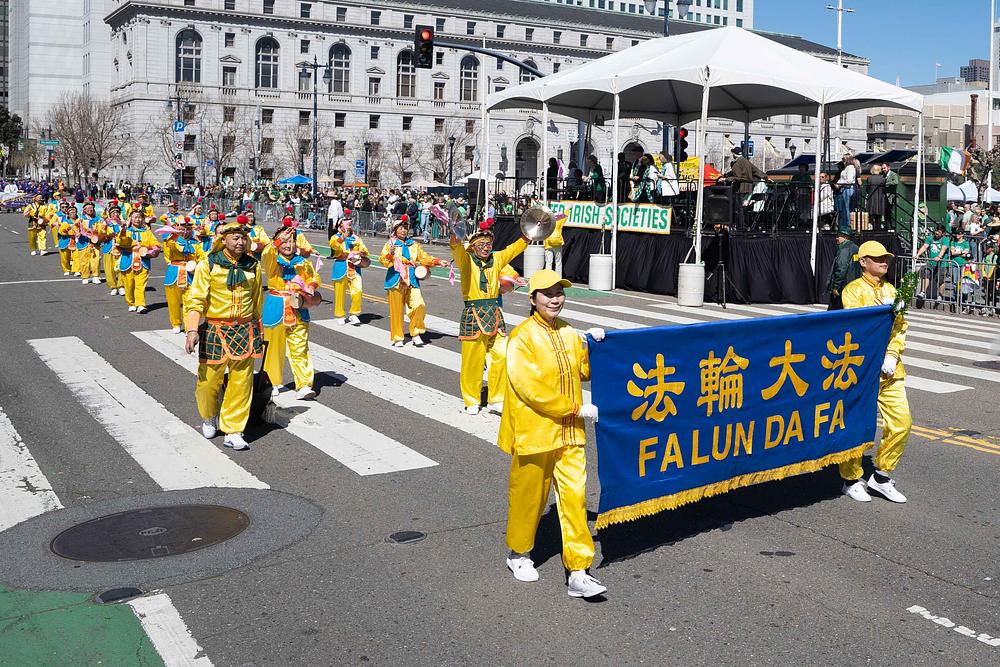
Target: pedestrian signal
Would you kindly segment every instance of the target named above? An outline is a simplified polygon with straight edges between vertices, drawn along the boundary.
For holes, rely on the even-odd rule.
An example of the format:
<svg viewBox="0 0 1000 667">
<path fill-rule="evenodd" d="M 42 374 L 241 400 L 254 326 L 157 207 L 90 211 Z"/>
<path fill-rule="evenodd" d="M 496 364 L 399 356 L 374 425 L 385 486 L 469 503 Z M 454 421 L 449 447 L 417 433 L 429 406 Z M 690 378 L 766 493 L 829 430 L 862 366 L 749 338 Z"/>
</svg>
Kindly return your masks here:
<svg viewBox="0 0 1000 667">
<path fill-rule="evenodd" d="M 433 65 L 434 43 L 434 29 L 429 26 L 416 26 L 414 41 L 414 49 L 416 53 L 416 68 L 430 69 Z"/>
</svg>

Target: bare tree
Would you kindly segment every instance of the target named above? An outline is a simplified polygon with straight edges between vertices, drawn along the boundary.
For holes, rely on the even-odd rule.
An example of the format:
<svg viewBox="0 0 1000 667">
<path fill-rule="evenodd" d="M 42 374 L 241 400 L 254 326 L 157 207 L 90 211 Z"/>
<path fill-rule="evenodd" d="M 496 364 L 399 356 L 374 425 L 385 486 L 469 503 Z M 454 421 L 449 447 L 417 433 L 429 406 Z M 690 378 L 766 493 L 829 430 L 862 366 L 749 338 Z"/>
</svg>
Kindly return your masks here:
<svg viewBox="0 0 1000 667">
<path fill-rule="evenodd" d="M 252 118 L 250 113 L 245 107 L 225 106 L 220 109 L 208 106 L 199 118 L 200 134 L 204 156 L 214 162 L 215 183 L 219 182 L 222 175 L 229 169 L 235 169 L 238 159 L 244 156 L 252 147 L 251 133 L 252 127 Z"/>
<path fill-rule="evenodd" d="M 355 136 L 352 142 L 355 150 L 356 160 L 365 160 L 365 143 L 369 145 L 367 160 L 367 169 L 369 182 L 373 184 L 379 184 L 382 172 L 387 166 L 387 148 L 368 131 L 363 131 Z"/>
<path fill-rule="evenodd" d="M 388 147 L 384 149 L 388 173 L 401 185 L 415 177 L 423 175 L 427 167 L 426 160 L 428 153 L 428 144 L 423 141 L 414 142 L 403 138 L 399 133 L 394 133 L 389 136 Z"/>
<path fill-rule="evenodd" d="M 280 174 L 289 175 L 299 173 L 304 166 L 303 162 L 311 161 L 311 126 L 297 122 L 292 124 L 285 125 L 277 141 L 279 150 L 275 153 L 275 166 Z"/>
<path fill-rule="evenodd" d="M 449 149 L 449 137 L 455 137 L 454 147 L 455 147 L 454 165 L 456 173 L 461 172 L 464 158 L 464 146 L 476 143 L 478 131 L 474 129 L 470 132 L 464 119 L 447 118 L 444 122 L 431 137 L 432 147 L 428 165 L 433 172 L 435 180 L 447 180 L 451 163 L 451 157 Z"/>
<path fill-rule="evenodd" d="M 68 172 L 72 172 L 80 180 L 81 172 L 89 181 L 92 176 L 97 179 L 103 170 L 128 154 L 131 144 L 131 140 L 125 128 L 122 107 L 113 105 L 109 100 L 94 99 L 87 92 L 64 93 L 50 110 L 47 120 L 55 135 L 60 141 L 60 153 Z"/>
</svg>

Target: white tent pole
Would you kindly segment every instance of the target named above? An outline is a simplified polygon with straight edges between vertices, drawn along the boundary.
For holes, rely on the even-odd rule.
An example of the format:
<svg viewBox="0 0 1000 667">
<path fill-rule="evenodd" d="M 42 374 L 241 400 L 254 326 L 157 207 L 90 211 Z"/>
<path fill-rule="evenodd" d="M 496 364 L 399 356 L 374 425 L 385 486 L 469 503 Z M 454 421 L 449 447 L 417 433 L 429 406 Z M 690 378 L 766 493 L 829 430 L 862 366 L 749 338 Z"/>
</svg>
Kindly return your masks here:
<svg viewBox="0 0 1000 667">
<path fill-rule="evenodd" d="M 698 188 L 696 202 L 695 241 L 695 264 L 702 264 L 702 235 L 704 198 L 705 148 L 707 141 L 705 135 L 708 123 L 708 113 L 710 89 L 709 74 L 709 68 L 706 66 L 702 100 L 701 117 L 698 129 Z"/>
<path fill-rule="evenodd" d="M 814 182 L 814 195 L 811 237 L 810 263 L 814 276 L 816 271 L 817 242 L 819 213 L 820 209 L 821 191 L 820 175 L 822 171 L 822 142 L 825 112 L 825 105 L 821 104 L 818 106 L 817 121 L 817 132 L 816 155 Z"/>
<path fill-rule="evenodd" d="M 543 102 L 542 107 L 542 123 L 543 127 L 542 132 L 542 169 L 543 179 L 542 177 L 543 202 L 547 207 L 548 203 L 547 177 L 548 163 L 548 106 L 547 102 Z"/>
<path fill-rule="evenodd" d="M 920 190 L 923 173 L 923 112 L 918 113 L 918 149 L 917 154 L 916 177 L 914 188 L 914 208 L 911 239 L 911 271 L 915 271 L 916 267 L 916 256 L 918 248 L 919 218 Z"/>
<path fill-rule="evenodd" d="M 484 135 L 484 148 L 481 155 L 480 170 L 480 176 L 484 184 L 483 188 L 484 200 L 481 204 L 483 212 L 483 220 L 485 221 L 488 217 L 488 212 L 490 197 L 490 182 L 491 178 L 490 157 L 490 115 L 488 110 L 484 112 L 484 124 L 482 128 Z"/>
<path fill-rule="evenodd" d="M 994 72 L 996 64 L 994 25 L 996 14 L 996 0 L 991 0 L 991 9 L 989 25 L 990 51 L 990 63 L 989 84 L 987 108 L 987 151 L 992 150 L 993 144 L 993 94 L 995 82 L 995 76 Z"/>
<path fill-rule="evenodd" d="M 613 215 L 611 245 L 612 268 L 611 285 L 612 290 L 616 289 L 617 255 L 618 207 L 618 186 L 619 176 L 616 168 L 615 178 L 613 206 Z M 620 99 L 619 94 L 615 91 L 614 98 L 614 106 L 613 110 L 614 120 L 613 141 L 614 139 L 614 153 L 615 157 L 620 149 L 619 143 Z M 614 87 L 617 92 L 617 81 Z"/>
</svg>

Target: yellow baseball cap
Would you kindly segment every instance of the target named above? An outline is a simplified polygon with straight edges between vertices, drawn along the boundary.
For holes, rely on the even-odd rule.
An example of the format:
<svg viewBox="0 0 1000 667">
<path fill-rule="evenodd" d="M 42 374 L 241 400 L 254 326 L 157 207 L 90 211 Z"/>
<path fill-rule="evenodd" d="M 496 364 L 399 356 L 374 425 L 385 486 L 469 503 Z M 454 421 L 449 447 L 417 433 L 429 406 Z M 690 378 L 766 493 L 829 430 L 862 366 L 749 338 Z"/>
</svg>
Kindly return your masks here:
<svg viewBox="0 0 1000 667">
<path fill-rule="evenodd" d="M 863 243 L 859 248 L 857 255 L 858 259 L 866 257 L 872 257 L 874 258 L 886 256 L 893 257 L 895 256 L 887 250 L 883 244 L 877 241 L 870 240 Z"/>
<path fill-rule="evenodd" d="M 572 283 L 566 279 L 560 278 L 558 274 L 552 270 L 544 269 L 535 272 L 532 276 L 529 281 L 528 289 L 529 293 L 534 293 L 535 291 L 547 289 L 557 284 L 567 287 L 572 286 Z"/>
</svg>

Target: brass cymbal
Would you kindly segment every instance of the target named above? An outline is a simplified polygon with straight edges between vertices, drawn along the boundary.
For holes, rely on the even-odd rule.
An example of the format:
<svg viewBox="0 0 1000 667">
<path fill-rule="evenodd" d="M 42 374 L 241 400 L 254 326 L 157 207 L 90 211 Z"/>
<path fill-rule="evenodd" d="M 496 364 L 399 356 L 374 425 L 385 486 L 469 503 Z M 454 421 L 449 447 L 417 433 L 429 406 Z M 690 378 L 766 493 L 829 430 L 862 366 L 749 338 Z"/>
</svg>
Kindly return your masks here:
<svg viewBox="0 0 1000 667">
<path fill-rule="evenodd" d="M 555 230 L 555 217 L 552 211 L 548 207 L 537 205 L 529 208 L 525 211 L 521 218 L 520 223 L 521 230 L 524 236 L 532 242 L 544 240 L 553 234 Z"/>
</svg>

